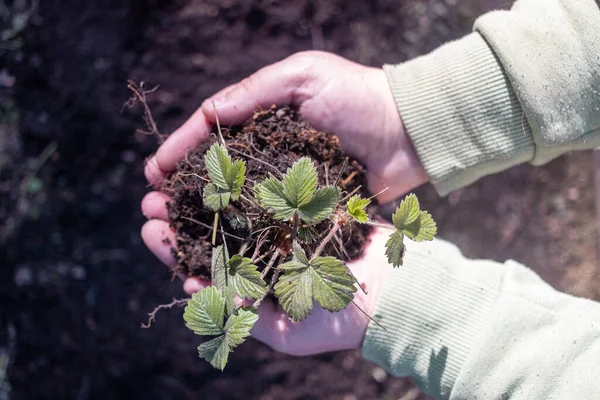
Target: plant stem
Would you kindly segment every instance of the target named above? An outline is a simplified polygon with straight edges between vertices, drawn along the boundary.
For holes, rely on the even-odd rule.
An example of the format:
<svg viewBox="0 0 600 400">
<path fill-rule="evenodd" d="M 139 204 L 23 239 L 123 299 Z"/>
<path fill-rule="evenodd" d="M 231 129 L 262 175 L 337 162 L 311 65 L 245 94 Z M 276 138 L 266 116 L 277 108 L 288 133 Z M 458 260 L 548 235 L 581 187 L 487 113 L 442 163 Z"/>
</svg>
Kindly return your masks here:
<svg viewBox="0 0 600 400">
<path fill-rule="evenodd" d="M 313 254 L 311 260 L 309 261 L 314 261 L 322 252 L 327 244 L 330 242 L 341 227 L 341 225 L 337 222 L 335 222 L 334 225 L 328 234 L 323 240 Z"/>
<path fill-rule="evenodd" d="M 293 218 L 293 224 L 291 232 L 291 236 L 292 242 L 296 242 L 299 229 L 299 223 L 300 221 L 298 216 L 295 212 L 292 218 Z"/>
<path fill-rule="evenodd" d="M 380 223 L 372 221 L 367 221 L 366 224 L 376 227 L 384 228 L 389 229 L 395 230 L 396 229 L 394 225 L 384 223 Z"/>
<path fill-rule="evenodd" d="M 183 216 L 182 215 L 182 219 L 185 219 L 191 222 L 195 223 L 208 229 L 212 231 L 215 229 L 211 226 L 207 224 L 201 222 L 189 217 Z M 244 240 L 244 238 L 225 232 L 219 232 L 227 236 L 240 240 Z"/>
<path fill-rule="evenodd" d="M 278 248 L 274 253 L 270 259 L 266 268 L 262 271 L 261 275 L 261 279 L 262 277 L 264 279 L 268 273 L 275 263 L 277 259 L 281 253 L 280 249 Z"/>
<path fill-rule="evenodd" d="M 341 204 L 342 203 L 348 199 L 355 194 L 359 189 L 360 191 L 361 185 L 360 185 L 357 187 L 343 198 L 339 203 Z"/>
<path fill-rule="evenodd" d="M 219 217 L 219 211 L 215 212 L 213 227 L 212 238 L 212 242 L 213 248 L 216 244 L 216 239 L 218 227 Z"/>
</svg>

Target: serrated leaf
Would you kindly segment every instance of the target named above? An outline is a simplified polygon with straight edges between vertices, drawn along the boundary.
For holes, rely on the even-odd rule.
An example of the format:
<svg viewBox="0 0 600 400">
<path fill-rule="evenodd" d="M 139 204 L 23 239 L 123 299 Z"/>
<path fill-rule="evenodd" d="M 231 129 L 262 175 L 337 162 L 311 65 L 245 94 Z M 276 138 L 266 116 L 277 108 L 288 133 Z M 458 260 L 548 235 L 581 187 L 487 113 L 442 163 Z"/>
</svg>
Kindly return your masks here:
<svg viewBox="0 0 600 400">
<path fill-rule="evenodd" d="M 214 143 L 205 154 L 204 161 L 211 181 L 217 186 L 222 189 L 230 189 L 228 182 L 230 179 L 229 175 L 232 163 L 231 164 L 231 159 L 224 145 L 218 143 Z"/>
<path fill-rule="evenodd" d="M 221 209 L 223 209 L 228 205 L 231 198 L 231 193 L 227 190 L 223 190 L 210 182 L 205 185 L 203 192 L 203 204 L 210 209 L 215 212 Z"/>
<path fill-rule="evenodd" d="M 225 246 L 221 245 L 214 248 L 212 252 L 211 273 L 212 282 L 215 287 L 220 290 L 224 299 L 227 316 L 232 314 L 236 311 L 234 286 L 230 282 L 231 278 L 228 273 L 228 268 L 227 264 L 229 258 Z"/>
<path fill-rule="evenodd" d="M 320 304 L 323 309 L 333 312 L 339 311 L 343 309 L 352 301 L 356 288 L 354 285 L 355 279 L 350 273 L 348 268 L 342 261 L 332 257 L 317 257 L 311 264 L 314 272 L 318 277 L 313 278 L 313 298 Z"/>
<path fill-rule="evenodd" d="M 233 163 L 229 171 L 228 178 L 229 189 L 231 190 L 231 196 L 234 201 L 238 200 L 241 194 L 242 188 L 245 182 L 246 166 L 244 162 L 240 160 L 233 161 Z"/>
<path fill-rule="evenodd" d="M 309 158 L 303 157 L 292 165 L 284 176 L 283 181 L 284 194 L 289 204 L 295 208 L 300 208 L 310 203 L 317 187 L 317 172 L 312 161 Z"/>
<path fill-rule="evenodd" d="M 244 215 L 239 214 L 238 212 L 233 211 L 229 211 L 226 213 L 226 217 L 231 227 L 236 230 L 240 230 L 245 228 L 248 226 L 247 217 Z"/>
<path fill-rule="evenodd" d="M 256 311 L 252 309 L 246 308 L 238 310 L 237 314 L 231 316 L 227 321 L 224 328 L 224 333 L 220 336 L 203 343 L 198 348 L 198 352 L 200 357 L 210 362 L 213 367 L 223 370 L 226 366 L 229 354 L 240 344 L 244 342 L 246 337 L 248 337 L 253 326 L 258 319 L 258 315 Z"/>
<path fill-rule="evenodd" d="M 268 209 L 272 209 L 275 213 L 274 218 L 282 220 L 288 220 L 295 214 L 296 210 L 293 206 L 289 204 L 283 190 L 283 184 L 275 179 L 273 178 L 269 178 L 257 184 L 254 188 L 256 198 L 262 206 Z"/>
<path fill-rule="evenodd" d="M 248 337 L 253 326 L 259 318 L 258 313 L 255 308 L 247 307 L 239 308 L 236 314 L 229 317 L 225 325 L 225 331 L 228 338 L 228 342 L 232 349 L 236 346 L 240 344 Z"/>
<path fill-rule="evenodd" d="M 299 208 L 298 209 L 298 214 L 303 221 L 310 223 L 316 223 L 328 217 L 334 210 L 339 201 L 340 195 L 340 190 L 338 187 L 330 186 L 325 186 L 325 187 L 318 189 L 309 203 Z"/>
<path fill-rule="evenodd" d="M 225 368 L 230 350 L 226 335 L 222 335 L 218 337 L 205 342 L 197 347 L 199 356 L 209 362 L 215 368 L 222 370 Z"/>
<path fill-rule="evenodd" d="M 267 286 L 256 266 L 252 263 L 250 258 L 246 258 L 236 254 L 227 263 L 229 269 L 228 272 L 229 282 L 226 283 L 232 286 L 234 293 L 238 295 L 240 298 L 255 299 L 259 299 L 266 295 L 267 291 Z"/>
<path fill-rule="evenodd" d="M 315 228 L 311 226 L 301 226 L 298 230 L 298 236 L 300 240 L 304 243 L 309 244 L 315 241 L 319 236 L 319 235 Z"/>
<path fill-rule="evenodd" d="M 405 247 L 403 242 L 404 238 L 404 234 L 400 231 L 394 231 L 390 236 L 385 246 L 386 250 L 385 253 L 387 257 L 389 263 L 396 267 L 403 265 L 403 259 Z"/>
<path fill-rule="evenodd" d="M 328 186 L 317 190 L 317 175 L 315 168 L 309 158 L 303 158 L 293 164 L 284 177 L 282 182 L 272 178 L 267 179 L 255 186 L 255 193 L 258 200 L 265 208 L 275 211 L 275 218 L 282 220 L 288 220 L 296 213 L 304 222 L 313 223 L 328 217 L 333 211 L 339 201 L 340 191 L 338 187 Z"/>
<path fill-rule="evenodd" d="M 329 311 L 338 311 L 346 307 L 353 298 L 356 287 L 354 286 L 355 280 L 350 273 L 348 267 L 341 261 L 333 257 L 319 257 L 308 264 L 303 263 L 295 256 L 293 260 L 280 265 L 279 269 L 283 272 L 275 286 L 275 294 L 284 309 L 292 320 L 300 321 L 306 318 L 311 312 L 314 298 L 323 308 Z"/>
<path fill-rule="evenodd" d="M 392 217 L 393 223 L 395 227 L 399 230 L 403 229 L 403 227 L 412 223 L 419 218 L 420 208 L 418 200 L 415 194 L 411 193 L 403 200 Z"/>
<path fill-rule="evenodd" d="M 187 327 L 195 333 L 201 335 L 217 335 L 223 333 L 223 323 L 224 317 L 225 301 L 217 288 L 211 286 L 203 289 L 193 295 L 186 305 L 183 317 Z"/>
<path fill-rule="evenodd" d="M 228 153 L 226 148 L 222 144 L 214 143 L 207 152 L 204 159 L 210 180 L 216 186 L 218 190 L 213 190 L 214 193 L 228 193 L 229 197 L 235 201 L 241 194 L 241 190 L 244 184 L 246 168 L 245 164 L 242 160 L 237 160 L 232 163 L 231 158 Z M 230 201 L 228 197 L 226 204 Z M 213 201 L 211 204 L 215 204 Z"/>
<path fill-rule="evenodd" d="M 349 200 L 347 204 L 347 210 L 349 215 L 360 223 L 364 223 L 368 221 L 368 216 L 366 212 L 366 207 L 370 204 L 371 200 L 362 198 L 358 195 L 353 195 Z"/>
<path fill-rule="evenodd" d="M 303 248 L 296 242 L 294 242 L 292 246 L 294 251 L 294 259 L 298 262 L 307 266 L 310 264 L 309 260 Z"/>
<path fill-rule="evenodd" d="M 433 219 L 430 214 L 425 211 L 421 211 L 418 218 L 412 223 L 403 227 L 402 232 L 409 238 L 417 242 L 428 241 L 432 240 L 434 236 L 437 232 L 437 228 L 435 223 Z"/>
</svg>

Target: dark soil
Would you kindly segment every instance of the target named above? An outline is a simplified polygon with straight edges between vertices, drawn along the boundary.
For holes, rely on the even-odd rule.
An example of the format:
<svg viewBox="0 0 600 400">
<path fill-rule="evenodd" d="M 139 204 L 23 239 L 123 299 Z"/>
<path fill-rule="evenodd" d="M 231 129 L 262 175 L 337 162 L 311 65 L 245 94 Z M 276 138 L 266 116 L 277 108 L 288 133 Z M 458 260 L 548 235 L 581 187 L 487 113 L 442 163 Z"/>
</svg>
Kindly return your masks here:
<svg viewBox="0 0 600 400">
<path fill-rule="evenodd" d="M 258 111 L 241 126 L 222 130 L 231 158 L 243 160 L 246 164 L 247 182 L 259 182 L 271 176 L 279 177 L 299 159 L 306 156 L 310 157 L 316 167 L 320 186 L 335 184 L 342 190 L 342 198 L 355 191 L 365 197 L 369 197 L 364 167 L 355 160 L 346 156 L 342 151 L 337 137 L 324 132 L 317 131 L 301 119 L 298 113 L 288 107 L 278 108 L 274 106 L 267 110 Z M 202 206 L 202 192 L 207 176 L 204 161 L 204 154 L 215 141 L 213 137 L 191 152 L 178 165 L 177 170 L 161 188 L 174 199 L 169 205 L 169 219 L 176 232 L 177 242 L 172 251 L 177 261 L 174 272 L 209 279 L 212 249 L 211 241 L 214 212 Z M 323 254 L 349 261 L 360 256 L 371 230 L 371 226 L 349 223 L 342 226 L 340 241 L 331 241 L 325 248 Z M 248 237 L 248 228 L 235 225 L 236 218 L 223 211 L 223 231 L 231 235 L 226 241 L 230 254 L 238 253 L 242 242 L 232 237 Z M 262 245 L 258 254 L 265 254 L 271 245 L 283 245 L 281 229 L 270 229 L 261 238 Z M 252 229 L 256 232 L 279 224 L 273 219 L 266 215 L 254 223 Z M 237 202 L 236 207 L 245 214 L 260 211 L 247 202 Z M 327 219 L 313 228 L 322 238 L 331 227 Z M 317 237 L 303 244 L 311 252 L 320 244 Z M 373 217 L 377 203 L 375 198 L 369 210 Z M 256 245 L 248 247 L 248 254 L 254 254 Z M 267 259 L 258 264 L 259 270 L 266 266 Z M 222 237 L 217 235 L 217 245 L 222 244 Z M 232 216 L 235 223 L 229 223 Z"/>
<path fill-rule="evenodd" d="M 263 66 L 305 49 L 329 50 L 370 66 L 399 62 L 423 53 L 471 31 L 474 18 L 493 6 L 509 7 L 509 0 L 330 0 L 326 1 L 192 0 L 43 0 L 10 51 L 0 45 L 0 359 L 8 354 L 12 399 L 346 399 L 424 399 L 406 379 L 389 377 L 378 367 L 361 359 L 358 351 L 300 358 L 281 355 L 250 339 L 235 351 L 225 372 L 216 371 L 196 356 L 197 339 L 182 323 L 180 308 L 161 314 L 151 329 L 139 329 L 154 306 L 183 295 L 180 281 L 169 283 L 170 272 L 144 247 L 138 232 L 145 221 L 138 204 L 147 191 L 142 162 L 157 147 L 151 137 L 131 134 L 140 126 L 140 116 L 120 109 L 129 96 L 127 78 L 159 86 L 151 106 L 162 132 L 176 128 L 210 95 Z M 524 165 L 482 180 L 441 200 L 429 186 L 416 193 L 437 222 L 441 237 L 455 241 L 468 256 L 503 261 L 510 257 L 531 266 L 556 287 L 574 294 L 597 299 L 599 283 L 596 250 L 592 155 L 588 152 L 566 156 L 537 169 Z M 0 26 L 3 30 L 9 17 L 2 16 Z"/>
</svg>

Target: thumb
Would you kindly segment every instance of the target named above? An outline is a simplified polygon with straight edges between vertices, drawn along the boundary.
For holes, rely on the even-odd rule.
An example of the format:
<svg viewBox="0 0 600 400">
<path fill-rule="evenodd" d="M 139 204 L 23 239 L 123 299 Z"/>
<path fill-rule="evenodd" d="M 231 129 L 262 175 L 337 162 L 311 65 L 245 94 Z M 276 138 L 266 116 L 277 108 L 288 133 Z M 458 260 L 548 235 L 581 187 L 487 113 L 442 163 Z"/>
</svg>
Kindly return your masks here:
<svg viewBox="0 0 600 400">
<path fill-rule="evenodd" d="M 312 81 L 312 63 L 313 57 L 309 54 L 299 53 L 279 62 L 263 68 L 240 82 L 225 89 L 204 101 L 202 105 L 203 112 L 209 122 L 215 122 L 218 118 L 220 122 L 226 125 L 232 125 L 241 123 L 250 117 L 257 108 L 267 108 L 274 104 L 279 106 L 288 105 L 300 106 L 311 94 L 310 85 Z"/>
</svg>

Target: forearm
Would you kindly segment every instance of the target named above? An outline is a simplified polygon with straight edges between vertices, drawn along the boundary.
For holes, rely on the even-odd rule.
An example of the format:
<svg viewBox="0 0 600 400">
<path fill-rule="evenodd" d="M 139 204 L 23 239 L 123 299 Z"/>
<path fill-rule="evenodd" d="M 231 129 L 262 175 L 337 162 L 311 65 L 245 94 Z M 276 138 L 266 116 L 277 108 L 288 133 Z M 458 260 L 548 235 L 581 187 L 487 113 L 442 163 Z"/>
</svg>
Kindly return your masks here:
<svg viewBox="0 0 600 400">
<path fill-rule="evenodd" d="M 569 150 L 594 148 L 600 144 L 600 8 L 596 0 L 519 0 L 511 11 L 492 12 L 480 18 L 475 25 L 475 32 L 462 39 L 448 44 L 427 55 L 396 66 L 386 65 L 385 69 L 401 116 L 418 155 L 433 184 L 442 195 L 473 182 L 481 177 L 524 162 L 544 163 Z"/>
<path fill-rule="evenodd" d="M 530 270 L 514 262 L 503 264 L 487 261 L 468 260 L 451 244 L 439 240 L 426 244 L 409 244 L 404 266 L 394 271 L 378 302 L 374 316 L 386 331 L 375 324 L 370 325 L 363 343 L 363 355 L 398 376 L 411 376 L 424 391 L 440 398 L 500 398 L 503 394 L 512 399 L 559 398 L 600 398 L 600 382 L 596 379 L 598 371 L 596 365 L 600 355 L 600 304 L 555 291 Z"/>
</svg>

